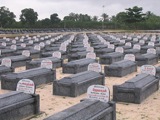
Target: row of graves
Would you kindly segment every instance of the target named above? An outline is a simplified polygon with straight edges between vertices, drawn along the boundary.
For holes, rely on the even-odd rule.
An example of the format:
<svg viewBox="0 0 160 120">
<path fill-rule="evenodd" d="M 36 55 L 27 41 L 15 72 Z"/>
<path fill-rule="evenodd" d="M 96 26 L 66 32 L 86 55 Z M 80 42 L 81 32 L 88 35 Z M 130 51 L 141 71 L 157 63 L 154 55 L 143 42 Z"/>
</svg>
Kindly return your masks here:
<svg viewBox="0 0 160 120">
<path fill-rule="evenodd" d="M 53 83 L 53 95 L 75 97 L 79 96 L 87 92 L 86 98 L 82 100 L 77 104 L 69 108 L 55 114 L 45 119 L 46 120 L 100 120 L 116 120 L 116 102 L 124 102 L 140 104 L 142 102 L 153 93 L 159 89 L 159 85 L 160 67 L 154 67 L 153 65 L 157 64 L 159 59 L 159 37 L 155 35 L 131 35 L 119 34 L 89 33 L 87 34 L 57 34 L 53 36 L 49 35 L 39 36 L 41 35 L 30 37 L 27 35 L 13 39 L 5 38 L 1 39 L 1 58 L 0 60 L 1 64 L 0 68 L 1 80 L 1 89 L 8 90 L 12 90 L 9 93 L 0 95 L 0 118 L 3 120 L 19 120 L 40 113 L 40 96 L 35 93 L 35 89 L 40 85 L 49 83 Z M 120 85 L 113 85 L 113 100 L 110 99 L 110 91 L 105 82 L 105 77 L 122 77 L 137 71 L 137 66 L 141 66 L 141 73 L 131 79 Z M 71 75 L 58 80 L 56 78 L 56 69 L 62 67 L 63 74 L 71 74 Z M 18 72 L 15 72 L 15 68 L 22 66 L 26 66 L 26 70 Z M 101 71 L 103 67 L 105 71 Z M 63 62 L 67 60 L 69 62 Z"/>
</svg>

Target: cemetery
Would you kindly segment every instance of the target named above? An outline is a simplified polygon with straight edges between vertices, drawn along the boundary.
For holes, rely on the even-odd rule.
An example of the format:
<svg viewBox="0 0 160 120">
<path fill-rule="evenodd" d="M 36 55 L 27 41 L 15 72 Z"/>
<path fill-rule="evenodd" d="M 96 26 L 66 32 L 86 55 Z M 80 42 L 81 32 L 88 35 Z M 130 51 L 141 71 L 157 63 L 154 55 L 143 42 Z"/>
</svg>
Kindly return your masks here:
<svg viewBox="0 0 160 120">
<path fill-rule="evenodd" d="M 2 41 L 0 45 L 1 52 L 0 79 L 0 120 L 19 120 L 23 119 L 34 120 L 112 120 L 122 120 L 126 119 L 131 120 L 136 118 L 139 120 L 143 119 L 144 116 L 146 120 L 152 119 L 154 120 L 154 113 L 160 111 L 159 105 L 160 95 L 159 87 L 160 73 L 158 51 L 159 46 L 155 47 L 159 42 L 160 35 L 158 33 L 155 38 L 155 34 L 147 33 L 140 34 L 134 33 L 110 33 L 96 31 L 98 32 L 66 33 L 56 33 L 48 34 L 48 33 L 33 35 L 26 35 L 10 38 L 4 37 L 0 37 Z M 160 116 L 156 114 L 156 118 L 160 118 Z M 151 43 L 152 38 L 156 40 Z"/>
</svg>

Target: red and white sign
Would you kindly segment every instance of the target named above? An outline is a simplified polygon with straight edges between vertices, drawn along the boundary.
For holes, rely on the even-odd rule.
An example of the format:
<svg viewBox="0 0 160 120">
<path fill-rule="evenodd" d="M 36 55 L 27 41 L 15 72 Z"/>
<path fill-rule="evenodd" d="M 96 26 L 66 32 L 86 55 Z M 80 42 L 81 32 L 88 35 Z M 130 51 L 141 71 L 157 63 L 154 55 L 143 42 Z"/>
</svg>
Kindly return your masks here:
<svg viewBox="0 0 160 120">
<path fill-rule="evenodd" d="M 52 56 L 54 57 L 61 58 L 61 52 L 57 51 L 55 52 L 53 52 Z"/>
<path fill-rule="evenodd" d="M 94 85 L 90 86 L 87 90 L 87 95 L 89 99 L 98 100 L 102 101 L 103 102 L 109 102 L 110 100 L 110 92 L 108 87 L 100 85 Z"/>
<path fill-rule="evenodd" d="M 11 67 L 11 59 L 9 58 L 4 58 L 3 57 L 2 62 L 1 64 L 6 66 L 7 67 Z"/>
<path fill-rule="evenodd" d="M 133 49 L 137 49 L 140 50 L 141 48 L 141 46 L 137 44 L 136 43 L 133 47 Z"/>
<path fill-rule="evenodd" d="M 30 55 L 30 51 L 28 50 L 24 50 L 22 51 L 22 55 L 23 55 L 27 57 L 31 56 Z"/>
<path fill-rule="evenodd" d="M 89 52 L 91 53 L 87 53 L 86 58 L 96 59 L 96 54 L 94 53 Z"/>
<path fill-rule="evenodd" d="M 128 60 L 135 61 L 135 55 L 133 54 L 127 54 L 124 56 L 124 60 Z"/>
<path fill-rule="evenodd" d="M 90 71 L 101 72 L 102 70 L 101 65 L 98 63 L 90 63 L 88 66 L 88 70 Z"/>
<path fill-rule="evenodd" d="M 27 44 L 23 43 L 22 42 L 21 47 L 25 47 L 24 48 L 27 46 L 25 45 Z"/>
<path fill-rule="evenodd" d="M 42 59 L 41 66 L 43 68 L 53 69 L 52 68 L 53 65 L 51 60 L 47 59 L 43 60 Z"/>
<path fill-rule="evenodd" d="M 147 74 L 154 75 L 155 77 L 156 73 L 156 68 L 152 65 L 145 65 L 141 66 L 141 73 L 145 73 Z"/>
<path fill-rule="evenodd" d="M 45 47 L 45 43 L 44 42 L 40 42 L 39 46 L 41 47 Z"/>
<path fill-rule="evenodd" d="M 25 93 L 30 94 L 34 94 L 35 92 L 35 85 L 33 81 L 29 79 L 23 79 L 19 81 L 17 85 L 16 91 L 24 92 Z"/>
</svg>

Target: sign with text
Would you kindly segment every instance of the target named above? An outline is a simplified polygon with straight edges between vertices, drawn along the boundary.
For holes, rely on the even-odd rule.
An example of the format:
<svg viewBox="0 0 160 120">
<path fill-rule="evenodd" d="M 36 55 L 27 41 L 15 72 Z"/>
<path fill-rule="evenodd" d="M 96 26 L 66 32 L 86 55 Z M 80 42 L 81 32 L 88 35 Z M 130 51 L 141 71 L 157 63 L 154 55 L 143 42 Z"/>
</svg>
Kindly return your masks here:
<svg viewBox="0 0 160 120">
<path fill-rule="evenodd" d="M 52 68 L 53 65 L 51 60 L 49 59 L 44 59 L 46 60 L 42 60 L 41 65 L 42 69 L 43 68 L 53 69 Z"/>
<path fill-rule="evenodd" d="M 11 47 L 10 48 L 14 50 L 18 49 L 17 48 L 17 46 L 15 45 L 11 45 Z"/>
<path fill-rule="evenodd" d="M 57 51 L 55 52 L 53 52 L 52 56 L 54 57 L 61 58 L 61 52 Z"/>
<path fill-rule="evenodd" d="M 17 86 L 16 91 L 25 92 L 23 93 L 31 94 L 35 94 L 35 85 L 33 81 L 29 79 L 24 79 L 20 80 L 17 84 Z"/>
<path fill-rule="evenodd" d="M 100 85 L 94 85 L 90 86 L 87 90 L 87 95 L 88 99 L 99 100 L 103 102 L 109 102 L 110 100 L 110 92 L 108 87 Z"/>
<path fill-rule="evenodd" d="M 9 58 L 3 58 L 2 61 L 1 65 L 5 65 L 7 67 L 11 67 L 11 59 Z"/>
<path fill-rule="evenodd" d="M 101 65 L 98 63 L 90 63 L 88 66 L 88 70 L 90 71 L 101 72 L 102 70 Z"/>
<path fill-rule="evenodd" d="M 155 77 L 156 73 L 156 68 L 152 65 L 145 65 L 141 66 L 141 73 L 145 73 L 147 74 L 154 75 Z"/>
<path fill-rule="evenodd" d="M 124 60 L 128 60 L 135 61 L 135 55 L 133 54 L 127 54 L 124 56 Z"/>
<path fill-rule="evenodd" d="M 89 52 L 91 53 L 87 53 L 86 58 L 96 59 L 96 54 L 94 53 Z"/>
<path fill-rule="evenodd" d="M 31 56 L 30 55 L 30 51 L 28 50 L 24 50 L 22 51 L 22 55 L 23 55 L 27 57 Z"/>
<path fill-rule="evenodd" d="M 153 48 L 149 48 L 147 51 L 147 53 L 149 53 L 156 54 L 156 50 Z"/>
<path fill-rule="evenodd" d="M 34 48 L 35 50 L 39 50 L 40 51 L 41 50 L 40 45 L 35 45 Z"/>
<path fill-rule="evenodd" d="M 137 44 L 136 43 L 133 47 L 133 49 L 137 49 L 140 50 L 141 48 L 141 46 Z"/>
<path fill-rule="evenodd" d="M 115 52 L 117 52 L 124 53 L 124 49 L 121 47 L 116 47 Z"/>
</svg>

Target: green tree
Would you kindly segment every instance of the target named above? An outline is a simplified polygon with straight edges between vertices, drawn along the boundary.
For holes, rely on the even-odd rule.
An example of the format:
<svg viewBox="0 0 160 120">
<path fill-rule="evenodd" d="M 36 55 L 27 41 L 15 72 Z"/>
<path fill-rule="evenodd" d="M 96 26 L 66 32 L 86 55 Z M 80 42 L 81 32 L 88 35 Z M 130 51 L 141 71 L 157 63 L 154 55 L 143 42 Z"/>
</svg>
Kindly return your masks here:
<svg viewBox="0 0 160 120">
<path fill-rule="evenodd" d="M 98 16 L 93 16 L 92 21 L 98 21 Z"/>
<path fill-rule="evenodd" d="M 41 23 L 43 27 L 49 27 L 51 24 L 51 20 L 48 18 L 44 18 L 46 19 L 41 20 Z"/>
<path fill-rule="evenodd" d="M 125 9 L 127 10 L 126 13 L 126 20 L 124 20 L 128 23 L 135 23 L 144 21 L 146 18 L 146 14 L 142 13 L 143 8 L 141 7 L 135 6 L 132 8 Z"/>
<path fill-rule="evenodd" d="M 50 14 L 50 19 L 52 24 L 55 24 L 60 23 L 61 19 L 57 17 L 59 16 L 57 15 L 59 14 L 55 13 L 51 15 Z"/>
<path fill-rule="evenodd" d="M 105 13 L 104 13 L 100 16 L 102 17 L 104 22 L 109 21 L 109 17 L 108 19 L 109 16 Z"/>
<path fill-rule="evenodd" d="M 35 24 L 38 18 L 38 13 L 36 12 L 31 8 L 25 8 L 27 9 L 23 9 L 21 12 L 20 19 L 22 23 L 27 25 L 31 26 Z"/>
<path fill-rule="evenodd" d="M 13 12 L 10 12 L 9 9 L 4 6 L 0 7 L 0 27 L 9 27 L 11 25 L 15 22 L 15 17 L 16 17 Z"/>
</svg>

